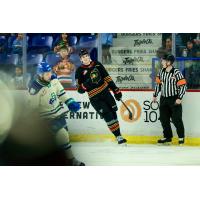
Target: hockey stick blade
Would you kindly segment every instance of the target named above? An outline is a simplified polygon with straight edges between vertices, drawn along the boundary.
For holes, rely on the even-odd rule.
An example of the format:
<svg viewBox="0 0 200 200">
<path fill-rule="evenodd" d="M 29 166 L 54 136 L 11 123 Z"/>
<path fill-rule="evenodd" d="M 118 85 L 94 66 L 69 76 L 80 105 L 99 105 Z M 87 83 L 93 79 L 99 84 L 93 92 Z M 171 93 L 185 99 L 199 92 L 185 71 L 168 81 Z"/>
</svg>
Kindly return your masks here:
<svg viewBox="0 0 200 200">
<path fill-rule="evenodd" d="M 129 108 L 127 106 L 124 102 L 123 100 L 120 100 L 127 110 L 129 114 L 129 119 L 132 120 L 133 119 L 133 115 Z"/>
</svg>

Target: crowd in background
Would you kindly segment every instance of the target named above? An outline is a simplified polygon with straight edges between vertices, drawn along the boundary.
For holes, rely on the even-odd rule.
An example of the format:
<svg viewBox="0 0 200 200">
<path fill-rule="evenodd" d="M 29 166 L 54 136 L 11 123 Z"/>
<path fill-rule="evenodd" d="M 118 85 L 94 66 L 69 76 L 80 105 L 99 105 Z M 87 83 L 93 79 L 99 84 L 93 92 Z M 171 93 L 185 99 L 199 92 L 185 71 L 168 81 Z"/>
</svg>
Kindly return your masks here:
<svg viewBox="0 0 200 200">
<path fill-rule="evenodd" d="M 18 89 L 21 89 L 27 87 L 28 83 L 34 76 L 36 72 L 36 65 L 42 61 L 46 61 L 51 65 L 53 70 L 57 75 L 64 87 L 75 87 L 74 72 L 81 64 L 79 58 L 78 53 L 81 48 L 85 48 L 89 50 L 92 60 L 97 60 L 98 40 L 98 34 L 84 33 L 27 33 L 25 38 L 25 34 L 21 33 L 0 33 L 0 70 L 12 75 L 11 83 Z M 189 65 L 189 67 L 184 68 L 183 72 L 189 83 L 189 88 L 196 88 L 200 87 L 200 60 L 197 59 L 200 58 L 200 33 L 178 33 L 176 36 L 176 57 L 186 59 L 191 58 Z M 113 45 L 113 39 L 117 37 L 117 34 L 111 33 L 102 33 L 101 35 L 102 59 L 99 60 L 104 64 L 112 65 L 112 59 L 110 49 Z M 172 53 L 172 34 L 162 34 L 162 46 L 157 51 L 157 57 L 160 58 L 167 53 Z M 26 71 L 24 71 L 23 64 L 23 45 L 26 44 L 26 61 Z"/>
<path fill-rule="evenodd" d="M 75 86 L 75 82 L 73 79 L 73 74 L 76 68 L 81 65 L 78 54 L 79 50 L 84 47 L 84 48 L 88 49 L 90 53 L 93 60 L 97 60 L 97 34 L 85 33 L 81 34 L 65 33 L 40 33 L 36 34 L 34 33 L 30 33 L 26 34 L 26 38 L 24 40 L 25 34 L 21 33 L 17 33 L 15 34 L 0 34 L 0 70 L 12 75 L 12 82 L 17 89 L 22 89 L 24 84 L 25 88 L 28 84 L 28 83 L 34 76 L 36 72 L 36 65 L 42 61 L 46 61 L 51 65 L 53 70 L 57 75 L 60 80 L 65 87 L 71 87 Z M 25 41 L 27 51 L 26 52 L 26 63 L 27 67 L 26 74 L 23 70 L 23 58 L 24 54 L 23 50 L 24 42 Z"/>
<path fill-rule="evenodd" d="M 200 57 L 200 33 L 193 34 L 189 33 L 184 33 L 186 34 L 176 34 L 176 42 L 175 40 L 176 48 L 176 57 L 184 57 L 191 58 Z M 163 37 L 163 43 L 162 47 L 159 48 L 157 52 L 157 55 L 159 58 L 163 56 L 163 54 L 168 53 L 172 53 L 172 38 L 171 34 L 165 34 L 165 37 Z"/>
<path fill-rule="evenodd" d="M 187 87 L 190 89 L 199 89 L 200 87 L 200 33 L 183 33 L 185 34 L 178 33 L 180 34 L 176 34 L 176 39 L 175 43 L 176 45 L 175 49 L 177 62 L 177 67 L 179 67 L 187 80 Z M 163 37 L 163 45 L 157 51 L 157 57 L 160 58 L 165 54 L 168 53 L 173 53 L 172 50 L 172 38 L 171 34 L 162 34 L 166 37 Z"/>
</svg>

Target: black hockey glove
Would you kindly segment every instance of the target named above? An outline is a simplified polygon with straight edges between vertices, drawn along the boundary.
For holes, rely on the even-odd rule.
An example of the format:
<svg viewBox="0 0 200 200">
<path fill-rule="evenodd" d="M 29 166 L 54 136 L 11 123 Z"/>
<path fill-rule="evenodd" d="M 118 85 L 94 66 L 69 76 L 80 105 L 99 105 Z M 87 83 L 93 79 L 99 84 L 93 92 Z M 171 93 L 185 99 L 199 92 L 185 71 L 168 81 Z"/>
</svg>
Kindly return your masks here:
<svg viewBox="0 0 200 200">
<path fill-rule="evenodd" d="M 114 92 L 115 99 L 118 101 L 120 101 L 122 97 L 122 94 L 120 90 L 118 89 L 120 88 L 116 88 L 113 92 Z"/>
<path fill-rule="evenodd" d="M 79 85 L 78 90 L 78 92 L 82 94 L 86 92 L 84 91 L 88 91 L 88 90 L 91 86 L 91 80 L 89 79 L 87 80 L 83 83 Z"/>
</svg>

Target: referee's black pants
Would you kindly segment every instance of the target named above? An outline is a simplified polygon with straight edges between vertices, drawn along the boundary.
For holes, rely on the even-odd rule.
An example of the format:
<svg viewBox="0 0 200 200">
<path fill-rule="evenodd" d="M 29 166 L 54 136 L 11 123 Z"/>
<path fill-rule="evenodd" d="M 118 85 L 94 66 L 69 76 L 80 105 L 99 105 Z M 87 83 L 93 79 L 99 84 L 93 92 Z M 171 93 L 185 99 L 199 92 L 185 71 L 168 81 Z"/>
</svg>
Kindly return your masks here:
<svg viewBox="0 0 200 200">
<path fill-rule="evenodd" d="M 163 129 L 164 138 L 172 138 L 173 136 L 170 122 L 170 118 L 171 118 L 173 123 L 176 128 L 177 134 L 179 138 L 184 138 L 184 127 L 182 117 L 182 105 L 175 105 L 175 102 L 178 96 L 166 97 L 161 96 L 160 101 L 160 108 L 159 106 L 160 114 L 160 119 Z"/>
</svg>

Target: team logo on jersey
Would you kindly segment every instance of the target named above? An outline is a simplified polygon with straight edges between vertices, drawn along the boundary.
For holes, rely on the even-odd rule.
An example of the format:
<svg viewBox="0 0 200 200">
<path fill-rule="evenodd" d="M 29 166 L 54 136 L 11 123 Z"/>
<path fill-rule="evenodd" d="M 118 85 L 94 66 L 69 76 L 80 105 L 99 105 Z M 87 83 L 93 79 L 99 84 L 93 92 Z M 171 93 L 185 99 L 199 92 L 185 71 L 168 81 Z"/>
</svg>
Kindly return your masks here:
<svg viewBox="0 0 200 200">
<path fill-rule="evenodd" d="M 93 83 L 94 83 L 98 84 L 101 79 L 100 73 L 99 73 L 98 69 L 95 68 L 95 69 L 91 71 L 90 76 L 91 79 Z"/>
<path fill-rule="evenodd" d="M 49 101 L 49 105 L 50 103 L 51 105 L 55 102 L 57 98 L 55 93 L 53 93 L 55 92 L 51 93 L 51 97 Z"/>
</svg>

